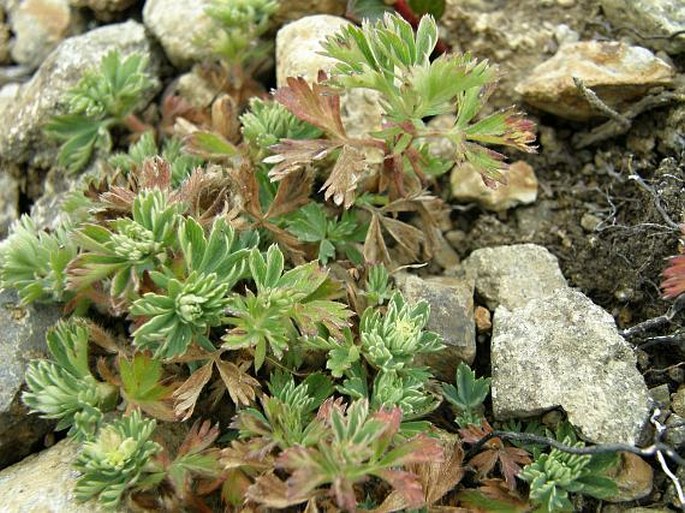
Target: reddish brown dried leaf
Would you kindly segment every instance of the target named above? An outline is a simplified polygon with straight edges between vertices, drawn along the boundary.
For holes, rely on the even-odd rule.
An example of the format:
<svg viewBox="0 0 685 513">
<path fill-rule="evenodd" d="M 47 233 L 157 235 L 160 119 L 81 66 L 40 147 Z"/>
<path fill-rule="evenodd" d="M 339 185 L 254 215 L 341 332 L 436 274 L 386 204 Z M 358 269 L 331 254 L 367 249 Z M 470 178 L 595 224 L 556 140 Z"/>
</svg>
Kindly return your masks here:
<svg viewBox="0 0 685 513">
<path fill-rule="evenodd" d="M 383 237 L 379 216 L 373 212 L 363 247 L 363 255 L 366 262 L 370 264 L 383 263 L 381 264 L 389 265 L 391 261 L 389 253 Z"/>
<path fill-rule="evenodd" d="M 325 72 L 319 71 L 318 81 L 310 86 L 305 79 L 301 77 L 295 78 L 287 77 L 287 86 L 279 88 L 274 94 L 274 99 L 283 105 L 298 118 L 311 124 L 325 131 L 330 138 L 345 139 L 346 135 L 340 116 L 340 97 L 339 92 L 321 83 L 327 79 Z"/>
<path fill-rule="evenodd" d="M 260 386 L 259 382 L 254 378 L 248 374 L 234 363 L 217 359 L 215 363 L 222 379 L 231 398 L 236 405 L 242 406 L 246 406 L 254 402 L 256 397 L 256 391 Z"/>
<path fill-rule="evenodd" d="M 422 231 L 415 227 L 408 224 L 392 218 L 381 216 L 380 219 L 383 227 L 389 234 L 407 253 L 413 261 L 418 261 L 420 254 L 421 244 L 424 240 L 424 235 Z"/>
<path fill-rule="evenodd" d="M 193 453 L 198 453 L 210 447 L 214 442 L 220 433 L 218 423 L 212 425 L 210 421 L 206 420 L 201 423 L 198 419 L 192 426 L 178 450 L 177 455 L 180 456 Z"/>
<path fill-rule="evenodd" d="M 198 398 L 202 390 L 209 380 L 212 374 L 214 362 L 210 361 L 192 374 L 172 395 L 176 401 L 174 410 L 176 415 L 181 421 L 185 421 L 192 415 Z"/>
<path fill-rule="evenodd" d="M 489 513 L 496 511 L 503 513 L 525 513 L 531 511 L 533 508 L 531 504 L 514 491 L 510 490 L 502 480 L 498 479 L 488 479 L 476 490 L 472 489 L 464 490 L 457 495 L 460 504 L 467 506 L 469 511 L 479 513 Z"/>
<path fill-rule="evenodd" d="M 245 497 L 249 500 L 267 507 L 280 509 L 289 507 L 309 500 L 313 495 L 313 493 L 299 494 L 294 493 L 289 485 L 285 482 L 279 479 L 272 471 L 257 478 L 253 484 L 248 488 Z"/>
<path fill-rule="evenodd" d="M 384 469 L 376 474 L 391 485 L 395 491 L 401 494 L 408 508 L 413 509 L 421 507 L 425 502 L 424 495 L 424 491 L 417 477 L 414 473 L 402 470 Z"/>
<path fill-rule="evenodd" d="M 487 442 L 479 453 L 469 460 L 468 464 L 476 468 L 479 480 L 487 477 L 497 463 L 508 487 L 513 490 L 517 487 L 515 478 L 522 470 L 521 465 L 529 464 L 532 460 L 528 452 L 523 449 L 505 445 L 500 438 L 493 438 Z M 481 426 L 471 425 L 458 431 L 466 443 L 475 443 L 493 431 L 486 419 Z"/>
<path fill-rule="evenodd" d="M 279 182 L 279 186 L 276 195 L 265 216 L 267 218 L 273 218 L 293 212 L 308 203 L 314 178 L 314 173 L 309 172 L 305 169 L 300 170 L 289 174 Z"/>
</svg>

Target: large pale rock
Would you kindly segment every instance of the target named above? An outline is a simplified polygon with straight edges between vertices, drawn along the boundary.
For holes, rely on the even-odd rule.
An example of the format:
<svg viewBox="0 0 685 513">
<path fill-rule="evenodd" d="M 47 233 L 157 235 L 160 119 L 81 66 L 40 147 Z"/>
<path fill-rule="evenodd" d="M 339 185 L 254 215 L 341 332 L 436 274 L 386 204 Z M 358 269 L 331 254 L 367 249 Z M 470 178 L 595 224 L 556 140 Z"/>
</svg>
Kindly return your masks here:
<svg viewBox="0 0 685 513">
<path fill-rule="evenodd" d="M 176 66 L 182 68 L 187 68 L 206 57 L 206 52 L 202 45 L 197 42 L 206 36 L 212 26 L 212 19 L 205 13 L 205 9 L 209 4 L 209 0 L 180 1 L 176 0 L 147 0 L 143 10 L 143 20 L 145 25 L 160 43 L 170 61 Z"/>
<path fill-rule="evenodd" d="M 473 295 L 475 287 L 471 278 L 455 278 L 437 277 L 426 279 L 407 274 L 396 275 L 397 286 L 409 302 L 414 303 L 424 299 L 430 306 L 430 317 L 426 328 L 440 335 L 447 347 L 442 351 L 419 356 L 416 361 L 430 367 L 438 378 L 451 383 L 454 379 L 457 366 L 463 361 L 470 365 L 474 360 L 476 355 L 475 329 Z"/>
<path fill-rule="evenodd" d="M 0 337 L 0 468 L 15 462 L 30 453 L 33 448 L 50 429 L 51 424 L 34 416 L 28 416 L 28 412 L 21 402 L 20 392 L 23 385 L 26 366 L 29 360 L 36 357 L 44 357 L 47 351 L 45 337 L 47 330 L 55 324 L 62 314 L 57 306 L 32 305 L 21 306 L 15 292 L 3 291 L 0 295 L 0 323 L 2 330 Z"/>
<path fill-rule="evenodd" d="M 633 30 L 622 32 L 640 43 L 656 50 L 663 50 L 675 54 L 685 52 L 685 5 L 682 0 L 601 0 L 600 3 L 605 16 L 617 30 L 628 27 Z"/>
<path fill-rule="evenodd" d="M 0 472 L 0 497 L 2 497 L 2 513 L 104 513 L 108 512 L 95 501 L 79 502 L 74 498 L 74 488 L 79 475 L 70 468 L 78 453 L 78 444 L 70 440 L 64 440 L 50 448 Z"/>
<path fill-rule="evenodd" d="M 334 34 L 350 22 L 340 17 L 328 15 L 315 15 L 300 19 L 281 28 L 276 36 L 276 64 L 277 86 L 287 85 L 286 78 L 300 76 L 311 82 L 315 81 L 319 70 L 330 71 L 337 61 L 320 54 L 323 50 L 321 42 L 326 36 Z M 346 129 L 350 135 L 359 136 L 381 128 L 382 113 L 379 103 L 379 95 L 375 90 L 355 89 L 345 93 L 341 98 L 341 116 Z"/>
<path fill-rule="evenodd" d="M 14 61 L 34 68 L 38 66 L 60 42 L 72 32 L 75 24 L 68 0 L 25 0 L 10 11 L 9 20 L 14 37 L 11 54 Z"/>
<path fill-rule="evenodd" d="M 147 71 L 154 77 L 157 73 L 159 59 L 155 57 L 142 25 L 132 20 L 125 23 L 109 25 L 91 31 L 81 36 L 70 38 L 62 42 L 43 63 L 29 82 L 22 87 L 13 105 L 0 114 L 0 125 L 6 128 L 0 132 L 0 159 L 18 163 L 29 162 L 36 167 L 49 167 L 53 165 L 57 152 L 57 144 L 47 139 L 42 128 L 51 117 L 64 112 L 66 92 L 78 83 L 86 70 L 96 68 L 105 54 L 114 49 L 118 49 L 122 57 L 137 52 L 149 58 Z M 150 100 L 155 91 L 151 91 L 149 98 L 141 98 L 141 103 Z"/>
<path fill-rule="evenodd" d="M 568 287 L 559 267 L 557 258 L 549 252 L 546 248 L 532 244 L 521 244 L 479 249 L 473 252 L 463 263 L 463 267 L 467 274 L 474 276 L 476 289 L 491 311 L 501 304 L 510 309 L 524 306 L 529 300 L 548 297 L 558 290 Z"/>
<path fill-rule="evenodd" d="M 511 310 L 501 306 L 495 311 L 492 338 L 492 398 L 494 415 L 499 419 L 533 416 L 557 407 L 564 408 L 570 422 L 578 428 L 584 439 L 597 443 L 620 443 L 635 444 L 650 411 L 648 391 L 643 378 L 636 368 L 636 358 L 631 348 L 619 334 L 612 316 L 579 292 L 569 288 L 563 288 L 550 296 L 529 301 L 525 306 Z"/>
<path fill-rule="evenodd" d="M 553 1 L 447 0 L 445 13 L 440 21 L 442 38 L 456 51 L 469 52 L 480 59 L 486 59 L 498 68 L 499 85 L 488 100 L 489 105 L 505 108 L 520 100 L 514 92 L 515 85 L 526 77 L 534 67 L 543 62 L 556 50 L 561 41 L 572 40 L 587 25 L 587 13 L 596 9 L 596 0 L 577 0 L 573 6 L 562 6 Z"/>
<path fill-rule="evenodd" d="M 516 90 L 531 105 L 565 118 L 582 121 L 596 117 L 598 113 L 581 94 L 574 83 L 573 77 L 581 79 L 586 86 L 596 92 L 605 103 L 614 108 L 621 109 L 625 102 L 640 96 L 652 87 L 672 84 L 676 71 L 668 64 L 655 56 L 647 49 L 616 42 L 587 41 L 562 45 L 555 56 L 536 67 L 526 78 L 517 85 Z"/>
<path fill-rule="evenodd" d="M 468 163 L 453 168 L 450 177 L 452 196 L 457 202 L 469 203 L 474 202 L 486 210 L 497 211 L 503 211 L 521 205 L 534 203 L 537 199 L 538 181 L 532 166 L 523 161 L 513 162 L 505 175 L 507 184 L 498 184 L 496 189 L 492 189 L 484 184 L 480 174 Z"/>
</svg>

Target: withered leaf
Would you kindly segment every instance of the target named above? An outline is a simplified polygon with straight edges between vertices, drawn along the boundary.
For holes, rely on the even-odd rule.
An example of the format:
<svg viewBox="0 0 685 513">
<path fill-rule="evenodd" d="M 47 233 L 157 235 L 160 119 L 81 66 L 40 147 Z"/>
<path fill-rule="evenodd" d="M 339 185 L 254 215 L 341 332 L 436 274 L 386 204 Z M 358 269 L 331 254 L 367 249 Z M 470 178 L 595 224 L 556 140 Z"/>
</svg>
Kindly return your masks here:
<svg viewBox="0 0 685 513">
<path fill-rule="evenodd" d="M 338 142 L 322 139 L 308 139 L 302 140 L 286 139 L 282 139 L 279 143 L 270 147 L 270 149 L 274 154 L 264 159 L 263 162 L 269 164 L 275 164 L 273 168 L 269 171 L 269 178 L 274 181 L 281 180 L 290 174 L 314 162 L 322 160 L 328 156 L 335 149 L 342 145 Z"/>
<path fill-rule="evenodd" d="M 424 503 L 424 492 L 420 482 L 415 474 L 404 470 L 390 469 L 384 469 L 377 473 L 381 477 L 391 485 L 394 489 L 393 493 L 399 493 L 405 502 L 408 509 L 415 509 L 421 507 Z"/>
<path fill-rule="evenodd" d="M 461 480 L 465 474 L 463 465 L 464 451 L 459 437 L 443 431 L 438 431 L 437 436 L 443 451 L 444 457 L 420 463 L 414 463 L 406 465 L 406 470 L 415 474 L 423 490 L 425 504 L 429 507 L 453 489 Z M 388 513 L 409 508 L 408 503 L 402 494 L 395 490 L 390 493 L 379 507 L 374 509 L 372 513 Z"/>
<path fill-rule="evenodd" d="M 527 450 L 505 445 L 501 438 L 493 438 L 484 445 L 481 451 L 469 460 L 468 464 L 475 468 L 479 479 L 486 478 L 498 463 L 507 486 L 513 491 L 516 487 L 516 477 L 522 470 L 521 466 L 533 462 Z M 481 426 L 471 425 L 458 431 L 466 443 L 475 443 L 493 431 L 486 419 Z"/>
<path fill-rule="evenodd" d="M 181 421 L 185 421 L 192 415 L 198 398 L 202 390 L 211 378 L 214 362 L 210 361 L 192 374 L 172 395 L 176 401 L 174 410 L 176 415 Z"/>
<path fill-rule="evenodd" d="M 391 261 L 389 253 L 383 237 L 378 214 L 374 213 L 373 212 L 363 247 L 363 255 L 366 262 L 372 264 L 381 263 L 387 265 L 389 265 Z"/>
<path fill-rule="evenodd" d="M 217 359 L 215 363 L 220 374 L 221 378 L 225 385 L 231 398 L 236 405 L 242 406 L 246 406 L 254 402 L 256 397 L 256 391 L 260 386 L 259 382 L 234 363 Z"/>
<path fill-rule="evenodd" d="M 357 185 L 367 167 L 364 153 L 359 149 L 350 145 L 344 145 L 327 179 L 320 190 L 325 192 L 323 197 L 327 200 L 332 197 L 335 204 L 339 206 L 343 205 L 345 209 L 350 208 L 353 204 L 356 197 L 356 191 Z"/>
<path fill-rule="evenodd" d="M 248 489 L 245 496 L 250 501 L 272 508 L 282 509 L 288 507 L 307 501 L 314 496 L 314 493 L 300 494 L 293 494 L 286 483 L 278 478 L 273 472 L 269 472 L 258 477 L 252 485 Z"/>
<path fill-rule="evenodd" d="M 298 118 L 311 124 L 326 132 L 329 137 L 340 139 L 346 139 L 345 130 L 340 117 L 340 96 L 338 91 L 322 83 L 327 79 L 325 72 L 319 70 L 318 81 L 310 86 L 304 78 L 300 77 L 296 78 L 292 77 L 287 78 L 287 86 L 279 88 L 274 94 L 274 98 Z"/>
<path fill-rule="evenodd" d="M 415 261 L 419 259 L 421 244 L 424 240 L 423 232 L 417 228 L 401 221 L 389 217 L 381 216 L 380 221 L 383 227 L 396 242 L 407 252 L 411 259 Z"/>
<path fill-rule="evenodd" d="M 206 420 L 201 423 L 199 420 L 194 423 L 178 450 L 177 455 L 179 456 L 198 453 L 208 448 L 212 445 L 220 433 L 218 423 L 213 425 L 210 421 Z"/>
<path fill-rule="evenodd" d="M 274 218 L 294 211 L 307 204 L 311 200 L 309 198 L 314 177 L 314 173 L 309 172 L 305 169 L 300 169 L 299 171 L 291 173 L 284 177 L 279 183 L 278 189 L 273 201 L 265 215 L 266 218 Z"/>
</svg>

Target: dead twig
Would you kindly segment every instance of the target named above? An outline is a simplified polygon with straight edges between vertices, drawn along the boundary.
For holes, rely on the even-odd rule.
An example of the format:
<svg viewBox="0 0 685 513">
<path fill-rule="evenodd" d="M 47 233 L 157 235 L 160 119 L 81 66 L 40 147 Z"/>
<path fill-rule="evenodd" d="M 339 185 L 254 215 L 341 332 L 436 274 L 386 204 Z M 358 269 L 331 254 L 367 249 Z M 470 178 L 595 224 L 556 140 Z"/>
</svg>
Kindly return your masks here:
<svg viewBox="0 0 685 513">
<path fill-rule="evenodd" d="M 506 431 L 495 430 L 482 438 L 472 446 L 471 446 L 465 456 L 465 460 L 477 453 L 487 442 L 494 438 L 519 441 L 551 447 L 571 454 L 584 455 L 591 455 L 621 452 L 628 452 L 644 457 L 651 457 L 660 452 L 672 460 L 679 466 L 685 466 L 685 458 L 681 457 L 672 447 L 660 441 L 656 441 L 651 445 L 647 447 L 641 448 L 626 444 L 619 443 L 603 444 L 585 447 L 575 447 L 567 445 L 551 438 L 532 434 Z"/>
<path fill-rule="evenodd" d="M 606 106 L 609 110 L 618 114 L 618 118 L 612 117 L 606 122 L 590 131 L 577 134 L 573 139 L 573 147 L 580 149 L 626 133 L 632 125 L 632 120 L 644 112 L 676 102 L 685 102 L 685 93 L 681 91 L 678 90 L 674 91 L 663 91 L 659 93 L 646 96 L 641 99 L 629 107 L 623 114 L 619 114 L 608 106 Z M 602 110 L 606 114 L 608 111 Z M 624 123 L 627 119 L 628 124 Z"/>
<path fill-rule="evenodd" d="M 668 323 L 681 311 L 685 308 L 685 294 L 678 297 L 670 307 L 666 313 L 660 316 L 649 319 L 619 332 L 625 338 L 630 338 L 649 330 L 662 326 L 664 324 Z"/>
</svg>

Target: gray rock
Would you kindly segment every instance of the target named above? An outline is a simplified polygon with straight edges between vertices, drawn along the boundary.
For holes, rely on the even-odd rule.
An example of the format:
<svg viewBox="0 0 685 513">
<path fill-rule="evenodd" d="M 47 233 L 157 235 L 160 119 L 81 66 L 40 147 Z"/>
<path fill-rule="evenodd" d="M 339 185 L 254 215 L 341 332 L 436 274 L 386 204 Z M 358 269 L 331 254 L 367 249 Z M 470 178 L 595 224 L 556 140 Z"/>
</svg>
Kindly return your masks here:
<svg viewBox="0 0 685 513">
<path fill-rule="evenodd" d="M 284 26 L 278 31 L 276 39 L 276 64 L 277 86 L 287 85 L 286 78 L 301 76 L 311 83 L 315 81 L 319 70 L 330 71 L 337 61 L 319 54 L 323 51 L 320 43 L 326 36 L 334 34 L 350 22 L 340 17 L 328 15 L 316 15 L 303 18 Z M 382 113 L 379 102 L 380 95 L 375 91 L 363 89 L 354 89 L 343 94 L 341 98 L 341 117 L 348 133 L 354 136 L 360 136 L 381 128 Z"/>
<path fill-rule="evenodd" d="M 512 310 L 502 307 L 495 311 L 492 339 L 492 397 L 494 414 L 499 419 L 532 416 L 560 406 L 566 411 L 569 421 L 578 428 L 585 439 L 597 443 L 635 443 L 649 414 L 649 396 L 644 380 L 636 368 L 636 359 L 631 348 L 618 333 L 612 316 L 579 292 L 569 288 L 563 288 L 550 296 L 529 301 L 525 306 Z"/>
<path fill-rule="evenodd" d="M 473 280 L 466 278 L 457 278 L 437 277 L 426 279 L 407 274 L 400 274 L 395 277 L 398 288 L 409 302 L 427 301 L 431 309 L 427 329 L 436 332 L 442 337 L 446 347 L 443 351 L 422 355 L 416 359 L 422 364 L 431 367 L 438 378 L 451 383 L 454 379 L 457 366 L 462 361 L 470 364 L 474 361 L 476 354 L 474 309 L 473 298 L 474 289 Z"/>
<path fill-rule="evenodd" d="M 40 305 L 21 306 L 14 291 L 1 291 L 0 296 L 0 323 L 2 330 L 0 337 L 0 467 L 4 467 L 26 456 L 37 443 L 50 429 L 50 423 L 42 420 L 35 416 L 27 416 L 27 410 L 21 402 L 20 392 L 24 382 L 24 374 L 27 363 L 32 358 L 45 356 L 47 349 L 45 338 L 47 330 L 57 322 L 61 315 L 60 308 L 56 306 Z"/>
<path fill-rule="evenodd" d="M 685 418 L 685 386 L 680 386 L 676 392 L 671 396 L 671 402 L 673 412 Z"/>
<path fill-rule="evenodd" d="M 649 394 L 651 399 L 663 409 L 670 409 L 671 401 L 668 384 L 663 384 L 649 389 Z"/>
<path fill-rule="evenodd" d="M 585 121 L 601 114 L 582 96 L 574 82 L 574 77 L 581 79 L 585 86 L 596 91 L 604 102 L 615 109 L 623 109 L 627 102 L 641 96 L 652 87 L 672 84 L 676 71 L 668 64 L 655 56 L 647 49 L 618 42 L 604 41 L 586 41 L 562 45 L 553 57 L 539 65 L 523 80 L 516 87 L 516 92 L 522 95 L 524 100 L 536 107 L 561 117 L 574 120 Z"/>
<path fill-rule="evenodd" d="M 160 43 L 171 63 L 180 68 L 187 68 L 206 57 L 206 52 L 198 42 L 201 38 L 206 36 L 212 24 L 212 20 L 205 12 L 205 8 L 209 4 L 208 0 L 181 1 L 175 0 L 147 0 L 143 10 L 143 20 L 145 25 Z"/>
<path fill-rule="evenodd" d="M 567 287 L 567 283 L 559 268 L 557 258 L 543 247 L 532 244 L 522 244 L 479 249 L 473 252 L 462 264 L 466 272 L 474 276 L 476 289 L 491 311 L 501 304 L 509 309 L 523 306 L 532 299 L 548 297 L 556 291 Z"/>
<path fill-rule="evenodd" d="M 600 3 L 605 16 L 613 24 L 616 29 L 630 27 L 631 31 L 626 33 L 632 38 L 636 38 L 639 43 L 657 50 L 664 50 L 673 54 L 685 52 L 685 6 L 681 0 L 601 0 Z"/>
<path fill-rule="evenodd" d="M 12 499 L 3 502 L 3 513 L 104 513 L 108 511 L 92 500 L 85 503 L 78 502 L 74 496 L 74 488 L 78 475 L 70 466 L 76 458 L 79 445 L 71 440 L 63 440 L 49 449 L 25 459 L 19 463 L 0 472 L 0 497 Z M 123 512 L 123 508 L 117 511 Z"/>
<path fill-rule="evenodd" d="M 36 167 L 47 168 L 53 166 L 57 151 L 56 144 L 47 140 L 43 132 L 43 126 L 53 116 L 64 112 L 65 92 L 77 84 L 85 71 L 98 66 L 103 56 L 111 50 L 118 49 L 123 56 L 138 52 L 149 57 L 148 72 L 153 76 L 157 75 L 158 61 L 153 54 L 143 26 L 133 21 L 120 24 L 108 25 L 91 31 L 86 34 L 65 40 L 46 59 L 30 81 L 21 88 L 15 103 L 0 114 L 0 125 L 7 128 L 0 133 L 0 155 L 3 160 L 18 163 L 30 162 Z M 141 103 L 152 99 L 153 91 L 148 98 L 141 98 Z"/>
<path fill-rule="evenodd" d="M 9 19 L 14 38 L 11 51 L 12 58 L 16 63 L 28 65 L 33 68 L 37 67 L 62 40 L 73 33 L 76 25 L 75 18 L 70 8 L 69 0 L 24 0 L 9 12 Z"/>
<path fill-rule="evenodd" d="M 681 447 L 685 446 L 685 419 L 677 414 L 671 414 L 668 418 L 665 423 L 667 429 L 666 434 L 664 439 L 666 443 L 677 449 Z"/>
<path fill-rule="evenodd" d="M 10 174 L 0 172 L 0 238 L 6 237 L 10 227 L 14 221 L 18 218 L 19 206 L 19 183 L 17 179 Z"/>
</svg>

